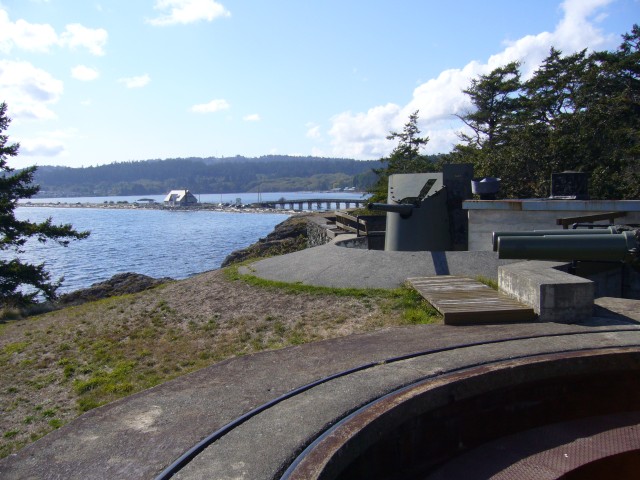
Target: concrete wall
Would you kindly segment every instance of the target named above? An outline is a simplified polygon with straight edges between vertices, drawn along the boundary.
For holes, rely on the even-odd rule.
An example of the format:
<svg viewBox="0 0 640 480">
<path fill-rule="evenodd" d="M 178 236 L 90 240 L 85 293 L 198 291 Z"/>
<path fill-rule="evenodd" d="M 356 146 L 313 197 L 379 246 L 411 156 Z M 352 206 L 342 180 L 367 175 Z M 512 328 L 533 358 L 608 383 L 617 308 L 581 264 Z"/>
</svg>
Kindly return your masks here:
<svg viewBox="0 0 640 480">
<path fill-rule="evenodd" d="M 307 225 L 307 247 L 309 248 L 326 244 L 334 241 L 342 247 L 362 249 L 373 249 L 384 250 L 384 235 L 377 237 L 358 237 L 354 234 L 347 234 L 343 231 L 336 228 L 335 221 L 335 217 L 329 216 L 325 217 L 319 216 L 310 216 Z"/>
<path fill-rule="evenodd" d="M 566 264 L 557 262 L 527 261 L 498 267 L 499 287 L 500 291 L 532 307 L 542 322 L 574 323 L 587 320 L 592 317 L 594 293 L 594 282 L 562 271 Z"/>
<path fill-rule="evenodd" d="M 323 217 L 311 217 L 307 223 L 307 244 L 308 248 L 323 245 L 330 242 L 332 239 L 329 234 L 331 226 L 331 221 Z M 335 223 L 333 223 L 334 227 Z"/>
<path fill-rule="evenodd" d="M 492 231 L 520 231 L 540 229 L 562 229 L 556 225 L 556 219 L 561 218 L 618 211 L 628 212 L 626 216 L 615 220 L 617 224 L 630 223 L 640 224 L 640 201 L 622 201 L 554 200 L 468 200 L 463 203 L 463 208 L 468 211 L 469 223 L 469 250 L 476 251 L 492 251 Z M 596 222 L 602 224 L 608 224 L 608 221 Z"/>
</svg>

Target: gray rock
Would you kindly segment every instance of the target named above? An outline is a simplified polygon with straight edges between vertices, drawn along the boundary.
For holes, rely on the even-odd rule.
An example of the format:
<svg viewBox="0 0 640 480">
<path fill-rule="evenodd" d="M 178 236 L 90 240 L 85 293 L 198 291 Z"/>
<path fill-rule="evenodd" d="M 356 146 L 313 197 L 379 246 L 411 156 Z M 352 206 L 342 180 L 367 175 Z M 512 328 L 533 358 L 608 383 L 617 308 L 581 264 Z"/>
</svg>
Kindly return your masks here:
<svg viewBox="0 0 640 480">
<path fill-rule="evenodd" d="M 88 288 L 79 290 L 61 295 L 56 303 L 57 306 L 64 307 L 76 305 L 109 297 L 136 293 L 174 280 L 166 277 L 159 279 L 136 273 L 129 272 L 115 275 L 106 281 L 95 283 Z"/>
</svg>

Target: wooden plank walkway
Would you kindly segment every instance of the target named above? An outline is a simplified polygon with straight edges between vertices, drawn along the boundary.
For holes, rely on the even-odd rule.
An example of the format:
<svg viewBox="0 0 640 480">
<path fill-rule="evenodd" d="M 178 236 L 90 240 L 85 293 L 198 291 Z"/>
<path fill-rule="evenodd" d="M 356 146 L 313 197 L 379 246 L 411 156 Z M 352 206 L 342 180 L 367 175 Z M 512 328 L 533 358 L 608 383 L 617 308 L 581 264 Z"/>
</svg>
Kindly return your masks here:
<svg viewBox="0 0 640 480">
<path fill-rule="evenodd" d="M 407 279 L 408 283 L 417 291 L 444 316 L 444 323 L 450 325 L 465 325 L 487 323 L 499 323 L 531 321 L 535 319 L 535 314 L 532 308 L 521 303 L 471 278 L 448 275 L 427 277 L 417 277 Z"/>
</svg>

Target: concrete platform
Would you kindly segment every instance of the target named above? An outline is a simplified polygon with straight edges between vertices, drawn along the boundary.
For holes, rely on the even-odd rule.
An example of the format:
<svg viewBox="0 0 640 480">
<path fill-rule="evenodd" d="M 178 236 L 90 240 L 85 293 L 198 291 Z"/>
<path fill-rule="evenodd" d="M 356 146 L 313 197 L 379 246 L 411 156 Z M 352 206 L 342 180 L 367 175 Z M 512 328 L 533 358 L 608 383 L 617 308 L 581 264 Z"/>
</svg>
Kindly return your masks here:
<svg viewBox="0 0 640 480">
<path fill-rule="evenodd" d="M 498 280 L 498 266 L 511 264 L 519 260 L 498 260 L 496 252 L 489 251 L 479 252 L 458 251 L 442 252 L 391 252 L 341 247 L 334 244 L 327 244 L 286 255 L 264 259 L 241 269 L 241 273 L 252 273 L 264 279 L 287 282 L 299 282 L 310 285 L 333 287 L 372 288 L 396 288 L 404 284 L 407 278 L 440 275 L 462 275 L 470 277 L 482 276 Z"/>
<path fill-rule="evenodd" d="M 640 326 L 611 320 L 601 320 L 602 326 L 574 326 L 554 324 L 526 324 L 473 327 L 425 326 L 401 328 L 321 342 L 229 360 L 89 412 L 13 455 L 0 461 L 0 478 L 7 479 L 144 479 L 153 478 L 202 439 L 243 415 L 302 386 L 334 374 L 355 368 L 353 373 L 332 379 L 276 404 L 238 426 L 208 447 L 181 471 L 174 478 L 261 479 L 277 478 L 300 451 L 329 426 L 347 415 L 356 408 L 416 381 L 445 378 L 448 373 L 483 364 L 494 364 L 524 356 L 608 348 L 640 349 Z"/>
</svg>

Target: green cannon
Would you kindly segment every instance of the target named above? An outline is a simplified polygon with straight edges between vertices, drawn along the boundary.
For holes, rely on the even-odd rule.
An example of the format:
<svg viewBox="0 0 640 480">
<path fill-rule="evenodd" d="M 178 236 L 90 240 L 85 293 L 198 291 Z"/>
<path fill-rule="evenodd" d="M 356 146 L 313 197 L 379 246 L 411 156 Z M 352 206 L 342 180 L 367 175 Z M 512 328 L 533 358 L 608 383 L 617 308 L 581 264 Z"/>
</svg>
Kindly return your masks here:
<svg viewBox="0 0 640 480">
<path fill-rule="evenodd" d="M 447 194 L 443 181 L 443 173 L 420 173 L 418 174 L 396 174 L 389 176 L 388 195 L 388 203 L 368 203 L 368 209 L 387 212 L 385 239 L 385 251 L 442 251 L 448 249 L 451 242 L 450 237 L 447 204 Z"/>
<path fill-rule="evenodd" d="M 548 230 L 518 231 L 497 231 L 492 233 L 492 239 L 493 251 L 498 251 L 498 239 L 501 237 L 514 237 L 563 236 L 586 235 L 584 234 L 595 235 L 607 235 L 619 233 L 618 228 L 614 226 L 602 229 L 585 231 L 584 229 L 578 229 L 566 230 L 562 229 Z"/>
<path fill-rule="evenodd" d="M 640 267 L 640 229 L 626 229 L 614 227 L 601 230 L 563 230 L 528 232 L 494 232 L 494 245 L 500 259 L 555 260 L 562 261 L 617 261 L 631 264 L 636 267 Z"/>
</svg>

